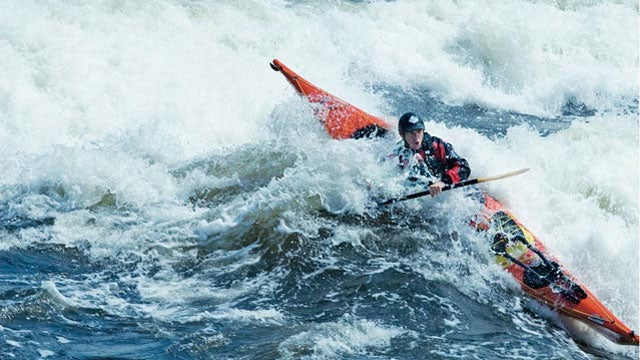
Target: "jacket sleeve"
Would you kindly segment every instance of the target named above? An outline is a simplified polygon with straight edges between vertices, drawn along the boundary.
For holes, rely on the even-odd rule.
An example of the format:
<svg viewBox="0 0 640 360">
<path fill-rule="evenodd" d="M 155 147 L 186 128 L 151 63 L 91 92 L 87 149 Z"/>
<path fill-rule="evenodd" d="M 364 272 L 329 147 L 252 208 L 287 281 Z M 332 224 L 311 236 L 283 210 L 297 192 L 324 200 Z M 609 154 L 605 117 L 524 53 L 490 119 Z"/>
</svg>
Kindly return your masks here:
<svg viewBox="0 0 640 360">
<path fill-rule="evenodd" d="M 440 139 L 435 138 L 434 144 L 437 149 L 436 157 L 445 164 L 445 168 L 441 178 L 442 181 L 447 184 L 456 184 L 468 178 L 471 172 L 471 170 L 467 160 L 458 155 L 454 150 L 452 145 Z"/>
</svg>

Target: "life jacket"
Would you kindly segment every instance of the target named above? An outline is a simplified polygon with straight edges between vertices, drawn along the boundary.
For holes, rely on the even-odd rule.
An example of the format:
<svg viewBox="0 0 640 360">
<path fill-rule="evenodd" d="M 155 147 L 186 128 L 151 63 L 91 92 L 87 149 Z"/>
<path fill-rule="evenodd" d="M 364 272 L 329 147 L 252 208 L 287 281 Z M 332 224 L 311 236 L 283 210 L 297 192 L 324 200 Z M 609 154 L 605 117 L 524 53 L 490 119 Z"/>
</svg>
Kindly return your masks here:
<svg viewBox="0 0 640 360">
<path fill-rule="evenodd" d="M 470 169 L 467 161 L 458 155 L 450 144 L 437 137 L 432 136 L 425 132 L 422 144 L 419 150 L 414 150 L 406 146 L 406 144 L 402 138 L 398 143 L 398 145 L 389 158 L 398 157 L 400 167 L 409 170 L 409 180 L 420 180 L 432 183 L 437 181 L 441 181 L 447 184 L 456 184 L 463 180 L 467 179 L 470 173 Z"/>
</svg>

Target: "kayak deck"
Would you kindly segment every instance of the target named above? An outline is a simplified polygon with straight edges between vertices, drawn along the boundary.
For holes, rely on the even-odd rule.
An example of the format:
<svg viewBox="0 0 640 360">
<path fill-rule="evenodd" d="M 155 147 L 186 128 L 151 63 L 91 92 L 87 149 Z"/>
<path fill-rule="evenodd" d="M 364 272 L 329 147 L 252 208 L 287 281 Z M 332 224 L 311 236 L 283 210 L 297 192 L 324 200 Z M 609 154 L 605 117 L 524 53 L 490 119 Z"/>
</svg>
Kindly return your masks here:
<svg viewBox="0 0 640 360">
<path fill-rule="evenodd" d="M 474 224 L 479 230 L 484 230 L 494 241 L 492 248 L 495 246 L 496 236 L 505 241 L 503 252 L 517 259 L 523 266 L 517 264 L 501 255 L 496 254 L 496 261 L 513 276 L 527 294 L 555 310 L 561 313 L 586 323 L 613 342 L 623 345 L 639 345 L 639 336 L 620 320 L 594 296 L 592 292 L 571 275 L 567 270 L 559 266 L 557 260 L 551 256 L 544 244 L 523 225 L 498 201 L 485 193 L 484 198 L 485 206 L 481 215 L 484 221 Z M 545 277 L 544 269 L 549 270 L 550 264 L 557 273 L 550 277 Z"/>
</svg>

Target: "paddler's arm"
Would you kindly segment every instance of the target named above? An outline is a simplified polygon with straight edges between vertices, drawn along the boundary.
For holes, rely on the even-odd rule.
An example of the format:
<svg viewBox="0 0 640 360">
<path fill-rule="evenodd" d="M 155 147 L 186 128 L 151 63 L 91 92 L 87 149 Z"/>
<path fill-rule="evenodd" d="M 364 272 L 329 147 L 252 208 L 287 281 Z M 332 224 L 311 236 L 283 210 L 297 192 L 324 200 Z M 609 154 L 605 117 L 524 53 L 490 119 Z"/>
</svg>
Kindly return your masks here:
<svg viewBox="0 0 640 360">
<path fill-rule="evenodd" d="M 448 185 L 454 185 L 469 178 L 471 171 L 470 167 L 466 159 L 463 158 L 456 153 L 451 144 L 435 137 L 436 144 L 444 151 L 446 171 L 441 175 L 441 180 L 429 186 L 430 194 L 433 197 L 441 194 L 444 187 Z"/>
</svg>

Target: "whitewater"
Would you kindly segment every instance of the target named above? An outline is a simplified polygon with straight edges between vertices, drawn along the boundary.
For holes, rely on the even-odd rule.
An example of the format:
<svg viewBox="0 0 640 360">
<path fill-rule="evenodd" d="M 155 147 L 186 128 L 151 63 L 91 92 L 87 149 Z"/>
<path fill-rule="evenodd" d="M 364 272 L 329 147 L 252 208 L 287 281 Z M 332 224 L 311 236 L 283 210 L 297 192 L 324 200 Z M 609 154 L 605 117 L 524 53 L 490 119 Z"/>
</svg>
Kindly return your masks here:
<svg viewBox="0 0 640 360">
<path fill-rule="evenodd" d="M 316 85 L 391 123 L 408 110 L 423 115 L 429 132 L 446 140 L 471 164 L 473 177 L 490 176 L 526 167 L 529 173 L 481 186 L 505 204 L 549 249 L 560 262 L 632 329 L 640 330 L 640 141 L 638 121 L 639 63 L 639 7 L 636 1 L 565 0 L 459 1 L 158 0 L 150 3 L 131 0 L 73 1 L 2 0 L 0 12 L 0 358 L 33 359 L 563 359 L 638 359 L 638 348 L 615 345 L 583 325 L 561 317 L 528 298 L 492 258 L 487 240 L 466 225 L 478 207 L 460 191 L 409 201 L 383 209 L 375 208 L 375 199 L 399 196 L 405 188 L 395 165 L 381 160 L 393 149 L 394 141 L 331 141 L 310 108 L 268 63 L 276 57 Z"/>
</svg>

